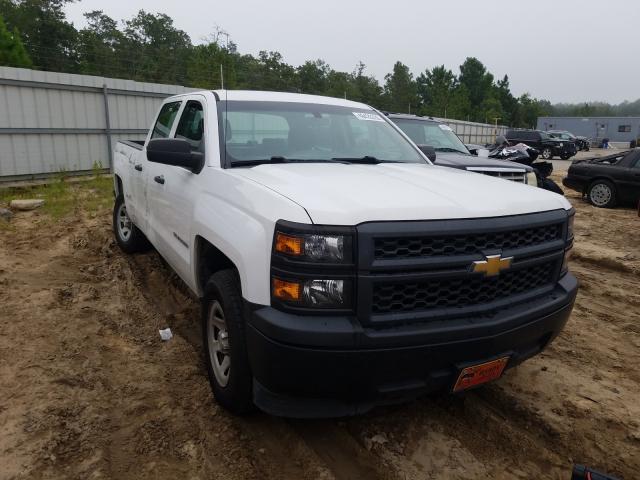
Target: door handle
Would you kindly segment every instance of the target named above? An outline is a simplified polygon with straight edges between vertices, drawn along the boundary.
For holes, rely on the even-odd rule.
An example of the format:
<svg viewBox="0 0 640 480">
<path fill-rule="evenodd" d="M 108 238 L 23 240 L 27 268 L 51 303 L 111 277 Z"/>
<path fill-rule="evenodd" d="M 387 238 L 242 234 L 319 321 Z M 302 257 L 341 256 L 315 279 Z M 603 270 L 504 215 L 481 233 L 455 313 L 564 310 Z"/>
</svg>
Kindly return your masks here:
<svg viewBox="0 0 640 480">
<path fill-rule="evenodd" d="M 154 177 L 154 181 L 160 184 L 164 184 L 165 182 L 164 176 L 163 175 L 159 175 Z"/>
<path fill-rule="evenodd" d="M 142 165 L 140 164 L 136 164 L 134 168 L 138 171 L 142 171 L 143 169 Z"/>
</svg>

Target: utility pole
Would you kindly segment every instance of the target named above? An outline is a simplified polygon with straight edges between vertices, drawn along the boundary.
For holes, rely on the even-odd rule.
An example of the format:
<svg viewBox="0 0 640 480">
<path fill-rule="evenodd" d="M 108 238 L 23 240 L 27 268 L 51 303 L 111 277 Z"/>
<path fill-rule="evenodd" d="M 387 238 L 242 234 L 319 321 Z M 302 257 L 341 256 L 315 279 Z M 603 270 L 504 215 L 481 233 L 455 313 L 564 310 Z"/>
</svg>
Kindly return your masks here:
<svg viewBox="0 0 640 480">
<path fill-rule="evenodd" d="M 495 126 L 494 133 L 495 138 L 497 139 L 497 132 L 498 120 L 501 120 L 501 117 L 494 117 Z"/>
<path fill-rule="evenodd" d="M 220 68 L 221 84 L 221 90 L 224 90 L 224 85 L 223 70 L 223 66 L 224 65 L 220 64 Z"/>
</svg>

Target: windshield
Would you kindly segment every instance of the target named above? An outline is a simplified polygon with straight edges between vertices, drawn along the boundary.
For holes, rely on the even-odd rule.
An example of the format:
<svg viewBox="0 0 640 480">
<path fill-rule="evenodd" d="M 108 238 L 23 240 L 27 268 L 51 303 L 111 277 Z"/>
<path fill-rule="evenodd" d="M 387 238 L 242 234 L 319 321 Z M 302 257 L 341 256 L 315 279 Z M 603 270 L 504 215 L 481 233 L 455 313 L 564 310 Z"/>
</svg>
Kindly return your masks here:
<svg viewBox="0 0 640 480">
<path fill-rule="evenodd" d="M 287 102 L 266 102 L 228 101 L 219 103 L 219 108 L 221 148 L 226 154 L 227 165 L 240 166 L 261 163 L 308 162 L 341 162 L 380 163 L 384 162 L 427 163 L 417 150 L 381 116 L 371 110 L 328 105 Z"/>
<path fill-rule="evenodd" d="M 469 154 L 468 150 L 449 126 L 435 122 L 416 119 L 411 119 L 395 118 L 391 120 L 400 128 L 418 145 L 425 145 L 432 146 L 437 151 L 453 151 L 465 154 Z"/>
</svg>

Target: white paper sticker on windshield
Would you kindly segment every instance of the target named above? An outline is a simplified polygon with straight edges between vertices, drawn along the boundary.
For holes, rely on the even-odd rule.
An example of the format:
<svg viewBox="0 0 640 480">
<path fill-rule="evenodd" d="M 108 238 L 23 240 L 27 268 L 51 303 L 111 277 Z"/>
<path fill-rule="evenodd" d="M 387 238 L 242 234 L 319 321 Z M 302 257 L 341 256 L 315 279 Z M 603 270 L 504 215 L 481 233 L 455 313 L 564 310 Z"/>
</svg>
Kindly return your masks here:
<svg viewBox="0 0 640 480">
<path fill-rule="evenodd" d="M 378 115 L 374 113 L 356 112 L 352 112 L 354 116 L 360 120 L 373 121 L 384 122 L 384 120 Z"/>
<path fill-rule="evenodd" d="M 440 129 L 444 131 L 452 131 L 452 130 L 448 125 L 440 124 L 439 125 Z"/>
</svg>

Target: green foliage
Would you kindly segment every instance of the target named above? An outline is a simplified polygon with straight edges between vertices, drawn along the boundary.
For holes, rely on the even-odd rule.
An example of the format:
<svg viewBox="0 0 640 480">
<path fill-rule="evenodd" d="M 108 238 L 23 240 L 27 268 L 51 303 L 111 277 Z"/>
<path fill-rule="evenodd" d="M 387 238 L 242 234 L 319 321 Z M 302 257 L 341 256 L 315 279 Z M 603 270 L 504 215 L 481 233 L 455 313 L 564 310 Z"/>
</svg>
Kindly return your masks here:
<svg viewBox="0 0 640 480">
<path fill-rule="evenodd" d="M 45 203 L 38 211 L 54 220 L 76 214 L 81 211 L 96 213 L 109 209 L 113 203 L 113 178 L 109 175 L 99 175 L 92 178 L 85 177 L 69 178 L 63 170 L 54 176 L 53 180 L 41 185 L 0 189 L 0 205 L 8 205 L 13 199 L 43 199 Z"/>
<path fill-rule="evenodd" d="M 34 66 L 39 69 L 66 72 L 76 71 L 78 66 L 76 51 L 78 33 L 71 23 L 66 21 L 64 6 L 71 0 L 0 0 L 0 9 L 9 30 L 18 29 Z"/>
<path fill-rule="evenodd" d="M 417 84 L 407 65 L 397 61 L 393 68 L 393 72 L 385 76 L 384 97 L 383 101 L 386 108 L 390 111 L 408 113 L 416 113 L 418 102 L 418 94 Z"/>
<path fill-rule="evenodd" d="M 17 28 L 14 28 L 13 33 L 8 30 L 3 20 L 2 16 L 0 16 L 0 64 L 4 65 L 8 65 L 16 67 L 30 67 L 32 63 L 19 35 Z"/>
</svg>

